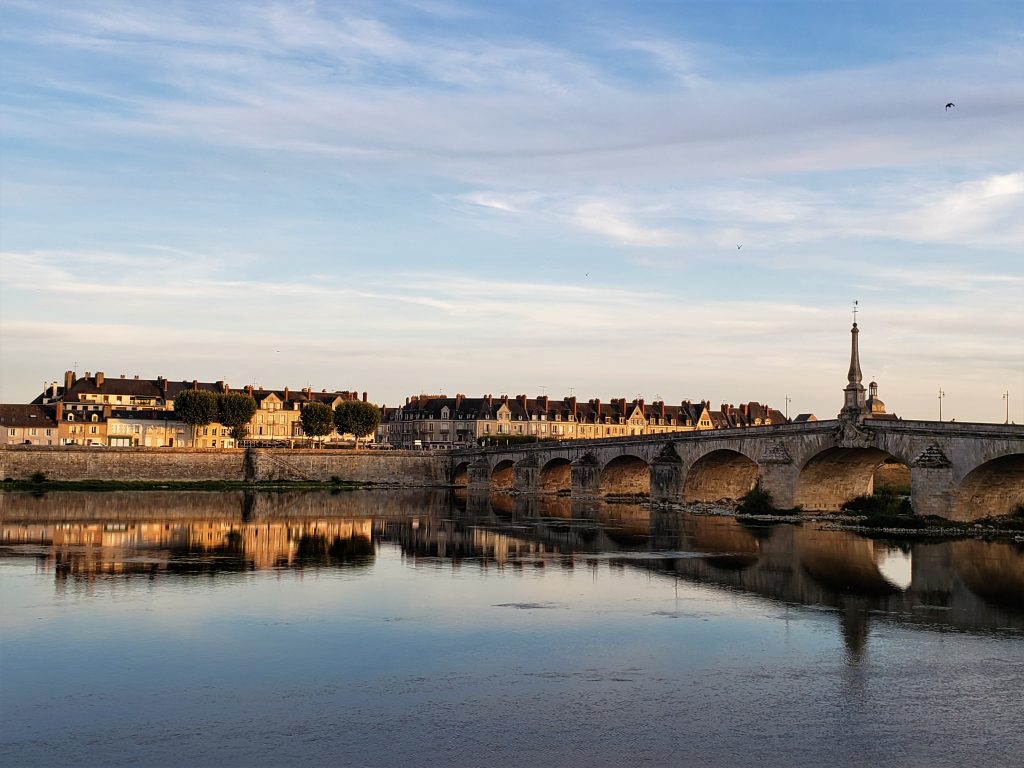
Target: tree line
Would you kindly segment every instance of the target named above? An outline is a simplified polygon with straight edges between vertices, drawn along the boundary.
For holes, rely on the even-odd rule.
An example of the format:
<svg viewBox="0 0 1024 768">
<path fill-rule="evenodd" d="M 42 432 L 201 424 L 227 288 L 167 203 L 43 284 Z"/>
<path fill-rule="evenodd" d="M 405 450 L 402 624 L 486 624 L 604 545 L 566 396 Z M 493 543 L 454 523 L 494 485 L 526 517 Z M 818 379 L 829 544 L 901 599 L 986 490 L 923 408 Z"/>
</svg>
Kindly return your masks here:
<svg viewBox="0 0 1024 768">
<path fill-rule="evenodd" d="M 174 411 L 179 419 L 194 429 L 216 422 L 228 427 L 230 436 L 237 441 L 249 435 L 249 424 L 258 410 L 256 400 L 248 393 L 234 392 L 219 394 L 205 390 L 184 390 L 174 398 Z M 323 438 L 334 430 L 341 434 L 355 435 L 357 448 L 359 439 L 373 434 L 380 422 L 380 411 L 378 406 L 372 403 L 355 400 L 344 400 L 333 410 L 325 404 L 315 401 L 307 403 L 301 410 L 300 423 L 305 434 L 311 438 Z"/>
</svg>

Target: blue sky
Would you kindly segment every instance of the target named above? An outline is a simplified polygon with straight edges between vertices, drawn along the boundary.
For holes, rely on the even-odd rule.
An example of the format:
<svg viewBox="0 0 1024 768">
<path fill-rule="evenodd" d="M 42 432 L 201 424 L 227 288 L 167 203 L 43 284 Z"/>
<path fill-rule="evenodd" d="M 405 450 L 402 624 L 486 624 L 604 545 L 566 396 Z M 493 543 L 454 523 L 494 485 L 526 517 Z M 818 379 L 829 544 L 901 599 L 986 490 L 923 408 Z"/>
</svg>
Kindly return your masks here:
<svg viewBox="0 0 1024 768">
<path fill-rule="evenodd" d="M 1002 422 L 1007 389 L 1014 421 L 1024 420 L 1024 6 L 1014 2 L 482 3 L 414 0 L 390 3 L 0 3 L 3 122 L 0 173 L 0 401 L 25 401 L 68 368 L 279 387 L 356 388 L 392 405 L 417 392 L 535 394 L 766 402 L 829 417 L 841 407 L 853 299 L 859 299 L 863 368 L 891 409 L 908 418 L 935 418 L 941 386 L 944 418 Z"/>
</svg>

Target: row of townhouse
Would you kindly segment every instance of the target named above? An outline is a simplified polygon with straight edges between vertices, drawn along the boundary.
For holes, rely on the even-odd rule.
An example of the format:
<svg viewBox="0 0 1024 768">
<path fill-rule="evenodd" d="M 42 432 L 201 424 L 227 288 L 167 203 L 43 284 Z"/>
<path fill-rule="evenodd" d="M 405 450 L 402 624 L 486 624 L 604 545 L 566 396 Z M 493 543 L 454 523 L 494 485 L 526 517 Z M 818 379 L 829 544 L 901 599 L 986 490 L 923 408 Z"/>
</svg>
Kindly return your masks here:
<svg viewBox="0 0 1024 768">
<path fill-rule="evenodd" d="M 220 395 L 233 391 L 226 382 L 172 381 L 165 378 L 107 377 L 101 372 L 79 378 L 75 372 L 67 371 L 62 385 L 54 382 L 29 404 L 0 405 L 0 444 L 69 445 L 224 448 L 236 446 L 227 427 L 218 423 L 193 428 L 178 419 L 174 411 L 174 398 L 184 390 L 206 390 Z M 303 445 L 307 440 L 301 428 L 301 410 L 307 403 L 320 402 L 333 409 L 343 401 L 358 399 L 356 391 L 314 391 L 310 388 L 273 390 L 248 386 L 240 390 L 252 395 L 258 408 L 249 424 L 247 443 L 258 445 Z M 346 437 L 332 432 L 325 440 L 338 441 Z"/>
<path fill-rule="evenodd" d="M 756 426 L 784 423 L 787 419 L 779 410 L 754 402 L 739 406 L 725 405 L 714 411 L 708 401 L 684 401 L 677 405 L 669 405 L 662 401 L 647 403 L 642 399 L 578 400 L 575 396 L 557 400 L 544 395 L 530 399 L 526 395 L 472 398 L 457 394 L 454 398 L 443 395 L 420 395 L 407 398 L 405 405 L 397 408 L 383 408 L 377 441 L 398 448 L 445 448 L 474 445 L 484 440 L 501 438 L 551 440 L 595 439 L 721 428 Z M 813 420 L 813 415 L 802 415 L 803 420 Z"/>
</svg>

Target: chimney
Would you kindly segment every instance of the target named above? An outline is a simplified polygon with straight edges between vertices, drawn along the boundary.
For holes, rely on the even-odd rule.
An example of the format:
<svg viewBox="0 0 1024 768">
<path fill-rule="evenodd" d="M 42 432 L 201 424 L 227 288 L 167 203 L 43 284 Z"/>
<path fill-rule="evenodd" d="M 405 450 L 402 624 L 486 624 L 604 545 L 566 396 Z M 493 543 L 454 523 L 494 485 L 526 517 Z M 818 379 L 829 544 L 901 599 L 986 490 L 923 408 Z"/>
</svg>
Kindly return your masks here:
<svg viewBox="0 0 1024 768">
<path fill-rule="evenodd" d="M 362 401 L 364 402 L 368 402 L 368 393 L 364 390 L 362 393 Z"/>
<path fill-rule="evenodd" d="M 85 377 L 83 378 L 87 379 L 91 377 L 91 372 L 87 371 L 85 373 Z"/>
<path fill-rule="evenodd" d="M 506 394 L 502 394 L 500 399 L 503 403 L 507 403 L 509 399 L 508 395 Z"/>
<path fill-rule="evenodd" d="M 63 402 L 59 400 L 56 403 L 55 414 L 55 418 L 58 422 L 61 420 L 63 411 Z"/>
<path fill-rule="evenodd" d="M 284 389 L 284 400 L 289 400 L 290 396 L 290 392 L 289 387 L 286 386 Z M 251 390 L 250 393 L 251 395 Z"/>
<path fill-rule="evenodd" d="M 220 380 L 216 382 L 216 387 L 218 391 L 223 392 L 225 391 L 224 386 L 224 381 Z"/>
<path fill-rule="evenodd" d="M 525 394 L 521 394 L 516 397 L 516 401 L 520 404 L 520 407 L 526 410 L 527 406 L 527 398 Z"/>
<path fill-rule="evenodd" d="M 457 393 L 455 399 L 455 405 L 456 409 L 460 408 L 465 398 L 465 394 Z"/>
<path fill-rule="evenodd" d="M 642 413 L 644 412 L 645 402 L 644 398 L 639 398 L 637 402 L 640 409 Z"/>
<path fill-rule="evenodd" d="M 95 383 L 97 387 L 101 387 L 104 381 L 105 377 L 103 372 L 97 371 L 95 378 Z"/>
<path fill-rule="evenodd" d="M 193 390 L 198 390 L 198 382 L 197 380 L 193 380 L 192 382 L 192 386 Z"/>
<path fill-rule="evenodd" d="M 408 396 L 407 395 L 405 403 L 407 407 L 410 403 L 411 398 Z"/>
<path fill-rule="evenodd" d="M 224 384 L 223 389 L 224 393 L 229 393 L 230 391 L 230 387 L 228 384 Z"/>
<path fill-rule="evenodd" d="M 307 399 L 311 398 L 312 391 L 310 387 L 307 387 L 302 390 Z"/>
<path fill-rule="evenodd" d="M 120 379 L 125 379 L 126 377 L 124 373 L 120 374 Z M 135 378 L 137 379 L 138 377 L 136 374 Z"/>
<path fill-rule="evenodd" d="M 251 396 L 253 395 L 253 391 L 254 391 L 253 385 L 249 384 L 251 385 L 246 385 L 245 389 L 247 393 Z M 287 388 L 286 390 L 286 395 L 287 393 Z"/>
<path fill-rule="evenodd" d="M 593 403 L 595 412 L 595 423 L 600 423 L 602 414 L 601 413 L 601 403 L 600 399 L 596 398 L 591 401 Z"/>
<path fill-rule="evenodd" d="M 74 371 L 66 371 L 64 379 L 64 387 L 65 391 L 69 390 L 72 387 L 76 380 L 76 375 Z"/>
<path fill-rule="evenodd" d="M 491 394 L 487 394 L 489 395 L 486 395 L 486 399 L 488 407 L 493 407 L 493 397 Z"/>
<path fill-rule="evenodd" d="M 109 404 L 102 406 L 102 413 L 104 420 L 110 417 L 112 408 Z"/>
<path fill-rule="evenodd" d="M 549 399 L 547 395 L 540 395 L 537 399 L 540 406 L 546 414 L 548 410 Z"/>
</svg>

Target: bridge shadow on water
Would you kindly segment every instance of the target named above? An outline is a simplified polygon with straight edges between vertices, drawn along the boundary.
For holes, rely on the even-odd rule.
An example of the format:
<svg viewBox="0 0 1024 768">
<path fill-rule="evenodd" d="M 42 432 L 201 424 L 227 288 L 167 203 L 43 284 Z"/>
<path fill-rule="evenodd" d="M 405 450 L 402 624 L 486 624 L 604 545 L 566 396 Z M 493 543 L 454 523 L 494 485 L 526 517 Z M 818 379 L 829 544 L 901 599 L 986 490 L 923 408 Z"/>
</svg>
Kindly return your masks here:
<svg viewBox="0 0 1024 768">
<path fill-rule="evenodd" d="M 5 494 L 0 502 L 0 557 L 32 557 L 60 583 L 102 579 L 240 577 L 253 571 L 372 567 L 381 547 L 397 547 L 410 565 L 426 563 L 532 570 L 616 567 L 639 569 L 658 577 L 756 597 L 775 603 L 827 608 L 837 611 L 850 657 L 859 659 L 874 621 L 974 632 L 1024 632 L 1024 544 L 973 540 L 878 540 L 846 532 L 822 530 L 811 523 L 749 525 L 733 518 L 662 511 L 638 500 L 577 500 L 558 495 L 468 494 L 441 490 L 371 491 L 344 493 L 169 493 L 165 492 Z"/>
</svg>

